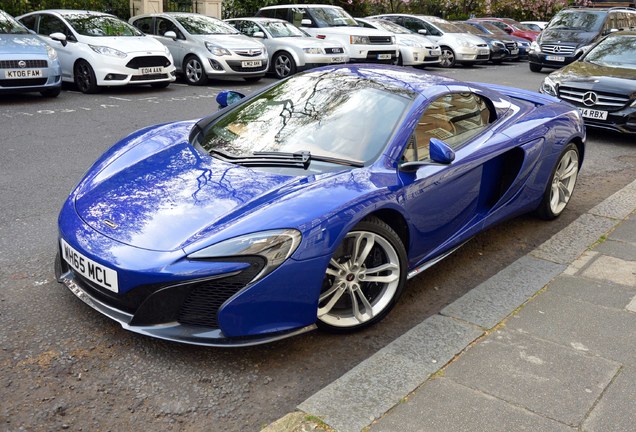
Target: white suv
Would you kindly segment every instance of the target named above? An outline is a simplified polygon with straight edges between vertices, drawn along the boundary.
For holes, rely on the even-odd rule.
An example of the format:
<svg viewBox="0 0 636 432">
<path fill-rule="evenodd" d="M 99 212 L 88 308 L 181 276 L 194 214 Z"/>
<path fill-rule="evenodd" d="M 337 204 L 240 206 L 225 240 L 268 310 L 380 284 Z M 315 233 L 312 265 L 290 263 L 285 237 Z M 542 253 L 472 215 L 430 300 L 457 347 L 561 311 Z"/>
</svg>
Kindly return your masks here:
<svg viewBox="0 0 636 432">
<path fill-rule="evenodd" d="M 423 34 L 441 46 L 441 66 L 446 67 L 452 67 L 457 64 L 470 65 L 482 62 L 487 62 L 490 57 L 490 52 L 487 42 L 477 36 L 464 32 L 448 21 L 437 17 L 403 14 L 385 14 L 374 16 L 368 18 L 379 18 L 392 21 L 416 33 Z"/>
<path fill-rule="evenodd" d="M 257 12 L 256 16 L 282 19 L 288 21 L 304 30 L 311 35 L 320 39 L 337 41 L 344 46 L 345 52 L 349 57 L 351 62 L 396 63 L 399 55 L 399 51 L 393 34 L 387 32 L 374 29 L 360 27 L 352 16 L 338 6 L 308 4 L 304 5 L 284 5 L 263 7 Z"/>
</svg>

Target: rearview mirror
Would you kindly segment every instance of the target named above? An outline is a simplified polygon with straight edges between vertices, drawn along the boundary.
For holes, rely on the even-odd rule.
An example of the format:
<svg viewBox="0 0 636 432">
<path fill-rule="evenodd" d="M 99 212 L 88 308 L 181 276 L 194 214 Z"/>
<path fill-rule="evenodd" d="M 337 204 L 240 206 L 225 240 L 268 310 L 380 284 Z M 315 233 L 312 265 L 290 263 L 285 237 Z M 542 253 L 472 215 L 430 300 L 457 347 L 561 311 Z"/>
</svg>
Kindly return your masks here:
<svg viewBox="0 0 636 432">
<path fill-rule="evenodd" d="M 67 40 L 66 35 L 60 32 L 56 32 L 51 34 L 50 33 L 50 38 L 53 40 L 60 42 L 63 46 L 66 46 L 67 44 Z"/>
<path fill-rule="evenodd" d="M 239 101 L 246 96 L 241 93 L 235 91 L 225 90 L 217 94 L 216 100 L 220 107 L 224 108 Z"/>
<path fill-rule="evenodd" d="M 175 40 L 177 39 L 177 36 L 175 32 L 173 31 L 166 31 L 163 36 Z"/>
<path fill-rule="evenodd" d="M 301 22 L 301 26 L 310 26 L 312 25 L 312 21 L 309 19 L 302 19 Z"/>
<path fill-rule="evenodd" d="M 260 31 L 258 31 L 253 33 L 252 37 L 259 38 L 265 38 L 265 36 L 264 32 Z"/>
<path fill-rule="evenodd" d="M 427 35 L 428 33 L 426 29 L 419 29 L 417 32 L 418 34 Z"/>
<path fill-rule="evenodd" d="M 449 145 L 442 141 L 436 138 L 431 138 L 429 148 L 430 158 L 435 162 L 442 164 L 450 164 L 455 158 L 455 154 L 453 150 Z"/>
</svg>

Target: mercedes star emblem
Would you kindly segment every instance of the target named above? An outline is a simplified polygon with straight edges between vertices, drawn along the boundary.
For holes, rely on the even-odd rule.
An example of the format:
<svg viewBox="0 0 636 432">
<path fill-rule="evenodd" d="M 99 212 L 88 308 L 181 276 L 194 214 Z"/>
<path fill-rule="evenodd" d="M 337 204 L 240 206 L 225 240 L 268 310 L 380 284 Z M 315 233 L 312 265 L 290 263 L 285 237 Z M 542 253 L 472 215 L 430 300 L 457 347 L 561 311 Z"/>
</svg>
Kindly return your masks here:
<svg viewBox="0 0 636 432">
<path fill-rule="evenodd" d="M 598 102 L 598 98 L 597 94 L 591 91 L 584 93 L 582 100 L 583 104 L 587 106 L 594 106 Z"/>
</svg>

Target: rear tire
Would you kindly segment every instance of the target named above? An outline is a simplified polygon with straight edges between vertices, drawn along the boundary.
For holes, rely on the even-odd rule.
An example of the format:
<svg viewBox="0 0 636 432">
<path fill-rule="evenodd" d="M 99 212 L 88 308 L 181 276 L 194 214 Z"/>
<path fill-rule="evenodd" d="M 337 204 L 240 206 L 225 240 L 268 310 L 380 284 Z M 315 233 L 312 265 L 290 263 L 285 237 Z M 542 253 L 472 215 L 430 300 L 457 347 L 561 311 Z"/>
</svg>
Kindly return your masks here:
<svg viewBox="0 0 636 432">
<path fill-rule="evenodd" d="M 569 202 L 575 186 L 578 177 L 579 163 L 579 152 L 578 148 L 574 143 L 570 143 L 565 148 L 559 157 L 556 165 L 553 169 L 541 202 L 537 210 L 537 214 L 541 219 L 550 220 L 557 218 L 564 210 Z"/>
</svg>

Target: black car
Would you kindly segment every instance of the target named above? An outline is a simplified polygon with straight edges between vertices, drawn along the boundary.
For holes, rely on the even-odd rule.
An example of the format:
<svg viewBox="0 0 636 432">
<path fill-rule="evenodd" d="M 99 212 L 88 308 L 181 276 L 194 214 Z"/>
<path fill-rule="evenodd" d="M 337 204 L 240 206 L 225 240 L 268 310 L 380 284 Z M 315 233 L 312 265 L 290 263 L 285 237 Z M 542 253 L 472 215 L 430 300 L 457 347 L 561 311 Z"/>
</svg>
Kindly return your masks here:
<svg viewBox="0 0 636 432">
<path fill-rule="evenodd" d="M 530 46 L 530 41 L 520 37 L 510 35 L 498 27 L 490 23 L 481 21 L 472 21 L 464 21 L 464 23 L 473 27 L 482 33 L 494 37 L 500 38 L 505 38 L 506 40 L 510 40 L 516 43 L 518 50 L 518 57 L 513 60 L 527 59 Z M 506 44 L 511 50 L 512 46 L 506 41 Z"/>
<path fill-rule="evenodd" d="M 556 14 L 539 36 L 536 41 L 531 44 L 529 55 L 529 66 L 531 71 L 538 72 L 544 67 L 551 68 L 560 68 L 576 60 L 592 45 L 608 34 L 618 31 L 636 31 L 636 9 L 620 7 L 612 8 L 579 8 L 565 9 Z"/>
<path fill-rule="evenodd" d="M 546 77 L 539 91 L 557 97 L 578 107 L 586 124 L 592 127 L 614 130 L 624 133 L 636 134 L 636 32 L 617 32 L 609 35 L 600 41 L 578 60 Z"/>
<path fill-rule="evenodd" d="M 487 42 L 490 50 L 490 61 L 495 64 L 499 64 L 504 61 L 518 60 L 519 56 L 519 50 L 516 42 L 508 36 L 489 34 L 475 27 L 464 21 L 453 21 L 452 23 L 466 32 L 477 36 Z"/>
</svg>

